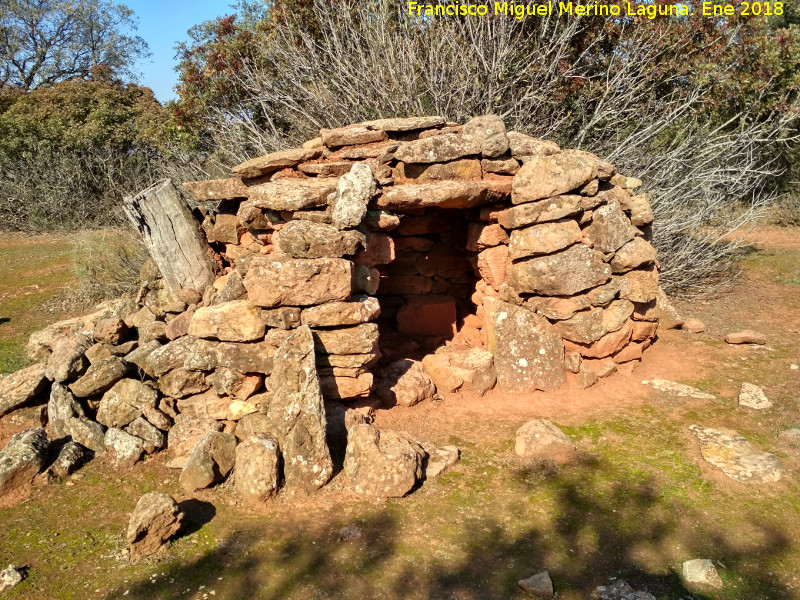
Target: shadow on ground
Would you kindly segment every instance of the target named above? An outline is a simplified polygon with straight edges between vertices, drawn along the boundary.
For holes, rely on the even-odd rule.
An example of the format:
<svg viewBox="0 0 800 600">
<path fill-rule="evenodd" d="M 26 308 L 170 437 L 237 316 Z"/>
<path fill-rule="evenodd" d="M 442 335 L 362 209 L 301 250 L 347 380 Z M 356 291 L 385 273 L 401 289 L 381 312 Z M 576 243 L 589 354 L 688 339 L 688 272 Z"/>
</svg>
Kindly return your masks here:
<svg viewBox="0 0 800 600">
<path fill-rule="evenodd" d="M 301 515 L 284 514 L 240 525 L 213 549 L 197 559 L 171 569 L 155 583 L 147 579 L 111 592 L 106 598 L 201 598 L 213 589 L 214 597 L 228 600 L 308 598 L 440 598 L 444 600 L 512 599 L 518 580 L 546 568 L 551 572 L 560 599 L 587 598 L 594 588 L 618 577 L 663 599 L 709 600 L 718 598 L 787 599 L 794 595 L 770 575 L 771 565 L 791 552 L 789 537 L 774 526 L 755 519 L 748 523 L 750 539 L 733 543 L 729 530 L 716 531 L 688 503 L 665 502 L 651 479 L 635 483 L 600 483 L 594 475 L 604 467 L 595 460 L 578 466 L 536 473 L 521 468 L 510 475 L 520 495 L 534 492 L 533 486 L 545 484 L 557 490 L 548 525 L 518 526 L 525 521 L 525 514 L 502 515 L 508 507 L 499 506 L 492 517 L 461 517 L 467 511 L 453 509 L 446 530 L 439 519 L 426 530 L 426 522 L 412 519 L 417 509 L 407 501 L 377 507 L 364 500 L 364 515 L 325 521 L 324 515 L 316 519 L 306 504 Z M 726 566 L 720 571 L 726 585 L 723 592 L 698 593 L 685 589 L 675 571 L 680 566 L 670 556 L 670 547 L 679 538 L 687 558 L 712 558 Z M 439 552 L 441 536 L 457 540 L 456 551 Z M 425 502 L 439 502 L 438 498 L 426 497 Z M 645 562 L 662 566 L 648 569 Z"/>
</svg>

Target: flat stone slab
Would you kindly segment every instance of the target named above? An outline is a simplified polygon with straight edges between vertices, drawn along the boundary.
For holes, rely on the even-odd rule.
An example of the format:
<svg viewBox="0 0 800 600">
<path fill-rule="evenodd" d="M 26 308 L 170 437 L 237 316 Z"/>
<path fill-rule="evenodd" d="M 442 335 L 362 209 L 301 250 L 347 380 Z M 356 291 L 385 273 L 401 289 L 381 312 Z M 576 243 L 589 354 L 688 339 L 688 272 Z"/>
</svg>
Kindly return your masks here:
<svg viewBox="0 0 800 600">
<path fill-rule="evenodd" d="M 727 476 L 742 483 L 766 483 L 777 482 L 782 477 L 782 469 L 780 460 L 773 454 L 757 450 L 748 440 L 734 431 L 723 429 L 704 428 L 696 425 L 691 425 L 689 429 L 701 443 L 701 452 L 703 459 L 720 469 Z"/>
<path fill-rule="evenodd" d="M 687 397 L 699 399 L 713 400 L 717 398 L 712 394 L 706 393 L 701 391 L 696 388 L 686 385 L 667 380 L 655 378 L 655 379 L 642 381 L 642 384 L 650 386 L 659 391 L 665 392 L 682 397 Z"/>
<path fill-rule="evenodd" d="M 758 386 L 747 382 L 743 382 L 740 393 L 738 397 L 738 405 L 758 410 L 762 410 L 770 408 L 774 405 L 766 396 L 762 389 Z"/>
</svg>

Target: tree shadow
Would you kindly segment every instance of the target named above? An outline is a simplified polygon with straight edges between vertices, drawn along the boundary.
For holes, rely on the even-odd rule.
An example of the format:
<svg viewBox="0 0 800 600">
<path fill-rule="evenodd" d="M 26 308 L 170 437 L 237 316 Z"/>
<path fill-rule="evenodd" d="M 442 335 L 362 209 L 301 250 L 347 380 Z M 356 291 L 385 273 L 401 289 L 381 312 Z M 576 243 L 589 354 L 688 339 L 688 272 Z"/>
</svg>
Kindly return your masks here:
<svg viewBox="0 0 800 600">
<path fill-rule="evenodd" d="M 8 323 L 12 320 L 10 318 L 4 317 L 0 317 L 0 325 L 7 323 Z"/>
<path fill-rule="evenodd" d="M 471 506 L 433 505 L 431 514 L 451 513 L 446 520 L 415 521 L 415 513 L 440 497 L 437 493 L 389 503 L 377 509 L 367 500 L 353 511 L 357 516 L 309 516 L 309 504 L 304 504 L 305 519 L 294 521 L 288 511 L 279 519 L 241 525 L 216 548 L 190 563 L 174 567 L 156 584 L 147 579 L 128 587 L 126 598 L 195 597 L 182 594 L 185 590 L 216 589 L 216 596 L 233 600 L 301 598 L 426 598 L 468 600 L 514 598 L 517 581 L 544 569 L 549 570 L 561 599 L 586 598 L 597 585 L 607 585 L 612 578 L 623 579 L 635 588 L 648 591 L 661 600 L 707 600 L 734 597 L 783 600 L 796 596 L 769 572 L 793 550 L 790 537 L 776 526 L 753 517 L 738 522 L 752 532 L 750 542 L 734 541 L 733 531 L 709 521 L 686 500 L 664 499 L 655 480 L 645 476 L 639 481 L 615 481 L 596 476 L 609 466 L 597 458 L 564 468 L 516 469 L 509 484 L 515 494 L 510 503 L 474 517 Z M 707 557 L 726 565 L 720 572 L 728 589 L 723 595 L 686 589 L 679 576 L 680 561 Z M 515 512 L 514 498 L 532 494 L 543 485 L 554 491 L 551 521 L 519 527 L 525 514 L 504 515 L 497 511 Z M 671 558 L 670 549 L 677 538 L 681 543 L 680 559 Z M 452 543 L 455 538 L 459 549 L 438 553 L 439 544 Z M 120 598 L 124 590 L 115 590 L 107 598 Z M 532 510 L 528 504 L 520 504 L 519 510 Z M 653 563 L 642 554 L 656 557 Z"/>
</svg>

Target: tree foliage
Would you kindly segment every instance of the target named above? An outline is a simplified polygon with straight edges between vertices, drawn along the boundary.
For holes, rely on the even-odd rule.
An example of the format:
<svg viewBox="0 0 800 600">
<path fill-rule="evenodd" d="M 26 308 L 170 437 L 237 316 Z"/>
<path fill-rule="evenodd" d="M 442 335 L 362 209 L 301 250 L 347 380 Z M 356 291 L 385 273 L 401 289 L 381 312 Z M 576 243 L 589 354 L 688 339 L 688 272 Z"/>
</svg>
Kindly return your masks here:
<svg viewBox="0 0 800 600">
<path fill-rule="evenodd" d="M 87 79 L 95 67 L 102 66 L 118 77 L 133 77 L 136 62 L 148 55 L 147 46 L 143 39 L 135 35 L 136 21 L 132 11 L 122 4 L 115 4 L 107 0 L 0 0 L 0 86 L 15 86 L 27 91 L 77 77 Z"/>
<path fill-rule="evenodd" d="M 150 181 L 157 156 L 158 137 L 168 115 L 148 88 L 104 78 L 94 78 L 87 81 L 75 79 L 25 93 L 19 91 L 0 95 L 0 219 L 5 227 L 28 230 L 72 229 L 111 224 L 118 218 L 119 202 L 123 194 L 145 187 Z"/>
</svg>

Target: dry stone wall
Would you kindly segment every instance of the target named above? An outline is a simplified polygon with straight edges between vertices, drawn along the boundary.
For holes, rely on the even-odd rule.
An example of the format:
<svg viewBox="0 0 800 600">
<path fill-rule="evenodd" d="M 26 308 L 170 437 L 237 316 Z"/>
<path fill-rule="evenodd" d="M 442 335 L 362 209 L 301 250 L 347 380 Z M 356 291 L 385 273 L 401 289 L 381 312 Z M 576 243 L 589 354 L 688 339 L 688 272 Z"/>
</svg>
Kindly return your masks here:
<svg viewBox="0 0 800 600">
<path fill-rule="evenodd" d="M 460 126 L 436 117 L 378 120 L 325 131 L 299 148 L 255 158 L 233 168 L 233 178 L 184 184 L 197 204 L 221 274 L 192 316 L 180 315 L 171 322 L 189 322 L 188 333 L 208 345 L 245 342 L 278 345 L 300 324 L 311 327 L 323 394 L 326 398 L 347 399 L 369 397 L 376 382 L 373 373 L 394 360 L 427 356 L 423 363 L 441 391 L 451 391 L 468 382 L 476 370 L 468 365 L 490 353 L 499 387 L 515 391 L 553 390 L 563 385 L 571 371 L 584 388 L 622 364 L 639 360 L 656 335 L 655 302 L 658 291 L 657 255 L 650 242 L 653 217 L 646 195 L 634 193 L 642 182 L 619 174 L 611 164 L 588 152 L 560 149 L 555 143 L 508 131 L 500 118 L 488 114 Z M 466 371 L 454 388 L 444 371 Z"/>
</svg>

